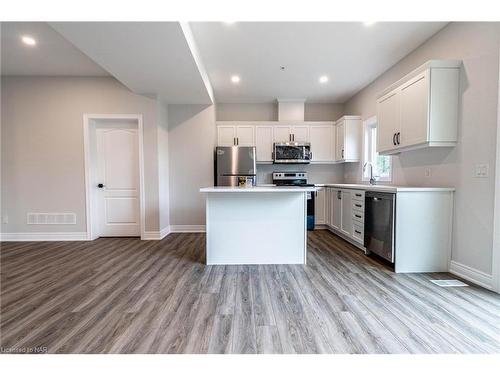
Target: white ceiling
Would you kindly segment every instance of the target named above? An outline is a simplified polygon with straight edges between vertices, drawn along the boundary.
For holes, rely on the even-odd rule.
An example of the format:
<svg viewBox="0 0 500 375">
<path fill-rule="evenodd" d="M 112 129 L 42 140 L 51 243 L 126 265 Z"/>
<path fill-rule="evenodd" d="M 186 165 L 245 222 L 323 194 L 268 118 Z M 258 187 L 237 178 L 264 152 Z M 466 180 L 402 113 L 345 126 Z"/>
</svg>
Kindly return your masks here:
<svg viewBox="0 0 500 375">
<path fill-rule="evenodd" d="M 105 76 L 109 74 L 102 68 L 45 23 L 41 22 L 2 22 L 1 27 L 1 75 L 52 75 L 57 76 L 61 75 L 82 76 Z M 37 41 L 36 46 L 28 47 L 21 40 L 22 35 L 32 35 Z"/>
<path fill-rule="evenodd" d="M 439 22 L 376 23 L 368 27 L 359 22 L 238 22 L 230 24 L 217 22 L 192 22 L 191 28 L 214 91 L 216 102 L 261 102 L 272 101 L 278 98 L 304 98 L 311 102 L 327 102 L 342 103 L 364 87 L 446 25 Z M 231 83 L 230 77 L 234 74 L 240 75 L 241 80 L 238 85 Z M 326 75 L 330 78 L 327 84 L 322 85 L 317 81 L 321 75 Z M 285 66 L 285 70 L 281 71 L 280 66 Z"/>
<path fill-rule="evenodd" d="M 203 72 L 189 39 L 180 23 L 176 22 L 60 22 L 49 24 L 62 35 L 134 92 L 147 95 L 155 95 L 167 103 L 192 104 L 212 104 L 211 89 L 208 80 L 204 80 Z"/>
</svg>

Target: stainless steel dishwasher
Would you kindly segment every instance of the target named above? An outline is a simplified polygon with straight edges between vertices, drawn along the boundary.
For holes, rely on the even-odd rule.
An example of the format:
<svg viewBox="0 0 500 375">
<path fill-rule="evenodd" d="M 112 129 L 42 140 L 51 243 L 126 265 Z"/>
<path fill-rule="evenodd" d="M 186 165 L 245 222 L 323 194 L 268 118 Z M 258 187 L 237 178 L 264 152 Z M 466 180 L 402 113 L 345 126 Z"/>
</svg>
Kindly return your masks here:
<svg viewBox="0 0 500 375">
<path fill-rule="evenodd" d="M 365 195 L 365 229 L 364 244 L 368 254 L 372 253 L 376 254 L 394 264 L 395 256 L 394 250 L 395 248 L 395 194 L 389 193 L 383 193 L 367 191 Z"/>
</svg>

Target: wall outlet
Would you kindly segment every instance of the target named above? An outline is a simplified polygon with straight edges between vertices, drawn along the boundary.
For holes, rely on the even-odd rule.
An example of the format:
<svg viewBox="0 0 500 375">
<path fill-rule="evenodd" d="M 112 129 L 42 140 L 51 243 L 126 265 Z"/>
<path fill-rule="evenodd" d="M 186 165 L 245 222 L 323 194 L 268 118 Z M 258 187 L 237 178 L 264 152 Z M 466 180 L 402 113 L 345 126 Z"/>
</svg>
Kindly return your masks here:
<svg viewBox="0 0 500 375">
<path fill-rule="evenodd" d="M 425 168 L 424 174 L 426 178 L 431 177 L 432 173 L 432 172 L 431 168 Z"/>
<path fill-rule="evenodd" d="M 2 218 L 2 224 L 8 224 L 8 217 L 7 215 L 3 215 Z"/>
<path fill-rule="evenodd" d="M 488 178 L 489 176 L 489 164 L 476 164 L 475 167 L 475 177 L 478 178 Z"/>
</svg>

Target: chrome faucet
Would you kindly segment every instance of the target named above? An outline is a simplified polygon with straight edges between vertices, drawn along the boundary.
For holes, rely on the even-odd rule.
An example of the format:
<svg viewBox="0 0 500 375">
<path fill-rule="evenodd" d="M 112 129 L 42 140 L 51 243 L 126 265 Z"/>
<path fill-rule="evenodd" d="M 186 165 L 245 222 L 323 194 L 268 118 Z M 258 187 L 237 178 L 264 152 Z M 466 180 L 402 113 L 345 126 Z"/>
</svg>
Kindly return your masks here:
<svg viewBox="0 0 500 375">
<path fill-rule="evenodd" d="M 370 185 L 375 185 L 376 181 L 376 177 L 373 174 L 373 166 L 371 162 L 365 162 L 364 166 L 363 167 L 363 172 L 367 171 L 366 170 L 367 165 L 371 166 L 370 167 L 370 179 L 369 181 Z"/>
</svg>

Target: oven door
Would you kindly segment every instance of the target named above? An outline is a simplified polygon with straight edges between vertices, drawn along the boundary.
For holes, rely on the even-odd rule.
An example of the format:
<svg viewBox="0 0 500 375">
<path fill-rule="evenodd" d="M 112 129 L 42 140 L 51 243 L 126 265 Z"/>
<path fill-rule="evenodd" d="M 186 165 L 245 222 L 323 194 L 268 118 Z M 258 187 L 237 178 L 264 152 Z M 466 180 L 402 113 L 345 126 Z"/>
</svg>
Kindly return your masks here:
<svg viewBox="0 0 500 375">
<path fill-rule="evenodd" d="M 292 164 L 306 164 L 310 162 L 310 143 L 303 143 L 291 142 L 289 143 L 275 143 L 274 146 L 273 161 L 277 164 L 285 163 Z"/>
</svg>

